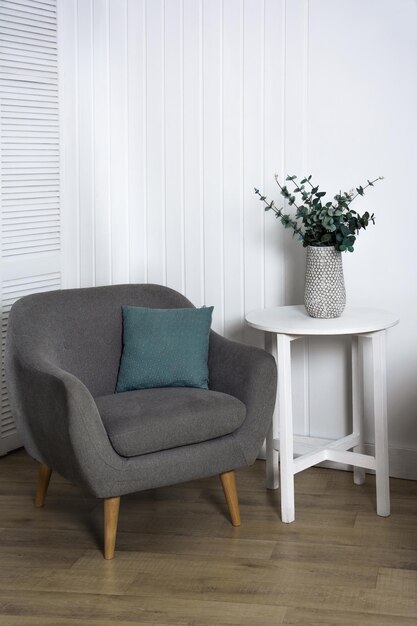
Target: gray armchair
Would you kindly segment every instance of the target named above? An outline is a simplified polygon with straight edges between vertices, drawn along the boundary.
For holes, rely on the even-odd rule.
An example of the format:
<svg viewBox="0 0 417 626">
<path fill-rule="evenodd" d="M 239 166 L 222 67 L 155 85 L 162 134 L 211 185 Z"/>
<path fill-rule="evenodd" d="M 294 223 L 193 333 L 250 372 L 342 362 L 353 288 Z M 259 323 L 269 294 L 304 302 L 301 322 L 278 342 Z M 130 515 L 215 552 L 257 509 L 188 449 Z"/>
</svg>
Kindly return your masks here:
<svg viewBox="0 0 417 626">
<path fill-rule="evenodd" d="M 120 495 L 220 474 L 233 525 L 240 525 L 239 511 L 233 469 L 253 463 L 268 429 L 274 406 L 276 387 L 276 369 L 274 359 L 263 350 L 230 341 L 211 331 L 209 350 L 209 390 L 186 388 L 166 388 L 114 393 L 122 347 L 122 305 L 168 308 L 193 306 L 184 296 L 168 288 L 155 285 L 118 285 L 59 291 L 27 296 L 15 303 L 10 313 L 6 349 L 6 378 L 13 412 L 27 452 L 41 463 L 35 505 L 43 506 L 52 469 L 74 483 L 85 486 L 96 497 L 104 499 L 104 557 L 110 560 L 114 555 Z"/>
</svg>

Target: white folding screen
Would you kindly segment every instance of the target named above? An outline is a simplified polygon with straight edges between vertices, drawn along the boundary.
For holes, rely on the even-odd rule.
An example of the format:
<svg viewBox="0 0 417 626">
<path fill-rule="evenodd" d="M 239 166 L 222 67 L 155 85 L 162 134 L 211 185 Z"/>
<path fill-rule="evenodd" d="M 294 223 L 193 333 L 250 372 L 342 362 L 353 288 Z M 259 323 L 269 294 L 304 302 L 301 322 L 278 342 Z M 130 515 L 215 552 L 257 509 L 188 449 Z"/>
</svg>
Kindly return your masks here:
<svg viewBox="0 0 417 626">
<path fill-rule="evenodd" d="M 0 295 L 2 336 L 1 345 L 0 452 L 0 456 L 20 444 L 8 400 L 4 372 L 4 353 L 8 315 L 13 302 L 25 295 L 59 288 L 61 284 L 60 233 L 59 140 L 56 3 L 52 0 L 1 0 L 0 5 L 0 207 Z"/>
</svg>

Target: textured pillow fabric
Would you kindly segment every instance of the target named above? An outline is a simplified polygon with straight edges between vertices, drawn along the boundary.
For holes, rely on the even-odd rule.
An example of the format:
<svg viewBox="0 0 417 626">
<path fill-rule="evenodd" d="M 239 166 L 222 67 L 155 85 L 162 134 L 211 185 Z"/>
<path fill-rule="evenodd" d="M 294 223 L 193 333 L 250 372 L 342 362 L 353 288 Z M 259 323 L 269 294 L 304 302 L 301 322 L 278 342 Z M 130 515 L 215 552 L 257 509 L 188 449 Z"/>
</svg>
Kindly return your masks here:
<svg viewBox="0 0 417 626">
<path fill-rule="evenodd" d="M 209 337 L 213 307 L 160 309 L 123 306 L 123 348 L 115 393 L 140 389 L 163 387 L 187 387 L 208 388 L 208 357 Z"/>
</svg>

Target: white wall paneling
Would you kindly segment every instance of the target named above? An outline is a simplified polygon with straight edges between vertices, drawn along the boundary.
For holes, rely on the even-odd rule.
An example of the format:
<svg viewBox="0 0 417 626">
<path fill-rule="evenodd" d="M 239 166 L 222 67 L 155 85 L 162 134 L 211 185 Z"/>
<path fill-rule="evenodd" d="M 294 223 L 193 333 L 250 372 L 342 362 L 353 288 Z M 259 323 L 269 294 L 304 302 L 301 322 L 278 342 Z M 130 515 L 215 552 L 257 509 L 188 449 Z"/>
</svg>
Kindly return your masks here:
<svg viewBox="0 0 417 626">
<path fill-rule="evenodd" d="M 147 129 L 146 145 L 147 175 L 147 227 L 148 249 L 148 282 L 166 284 L 166 204 L 166 163 L 165 159 L 166 151 L 164 86 L 165 80 L 165 29 L 170 27 L 165 19 L 164 0 L 156 0 L 146 3 L 146 83 L 145 87 L 147 115 L 146 119 Z M 173 109 L 173 116 L 177 112 Z"/>
<path fill-rule="evenodd" d="M 93 175 L 94 165 L 93 140 L 93 107 L 94 103 L 92 82 L 93 74 L 93 40 L 92 36 L 93 14 L 93 4 L 83 2 L 79 4 L 75 26 L 77 31 L 79 44 L 76 69 L 78 105 L 83 114 L 78 117 L 78 146 L 79 154 L 78 165 L 79 171 L 78 178 L 79 182 L 78 193 L 79 215 L 79 243 L 80 265 L 83 269 L 80 279 L 80 286 L 86 286 L 91 285 L 95 277 L 95 244 L 93 231 L 94 219 L 94 196 L 95 180 Z"/>
<path fill-rule="evenodd" d="M 0 455 L 19 446 L 20 442 L 8 401 L 4 369 L 4 353 L 8 317 L 12 304 L 22 296 L 58 288 L 60 284 L 60 184 L 56 9 L 54 0 L 44 0 L 40 3 L 29 0 L 2 1 L 0 9 L 0 234 L 1 377 L 0 416 Z"/>
<path fill-rule="evenodd" d="M 245 312 L 259 307 L 302 302 L 305 252 L 259 203 L 252 190 L 256 186 L 278 199 L 274 175 L 311 173 L 331 194 L 382 173 L 387 179 L 365 197 L 359 208 L 376 210 L 377 225 L 361 235 L 354 255 L 343 257 L 349 304 L 392 307 L 401 314 L 401 325 L 390 332 L 388 343 L 390 435 L 393 453 L 408 459 L 406 469 L 394 461 L 396 473 L 417 477 L 417 430 L 414 426 L 416 397 L 417 341 L 412 314 L 417 302 L 413 271 L 416 253 L 404 241 L 404 227 L 413 209 L 404 181 L 413 179 L 417 161 L 416 83 L 417 43 L 417 4 L 412 0 L 134 0 L 58 0 L 61 122 L 63 162 L 64 278 L 67 287 L 132 281 L 163 283 L 182 292 L 197 305 L 215 305 L 214 328 L 230 337 L 262 346 L 263 336 L 243 324 Z M 293 373 L 296 432 L 319 436 L 342 436 L 349 423 L 349 367 L 338 342 L 297 342 Z M 391 218 L 395 206 L 396 225 Z M 372 432 L 366 438 L 372 446 Z"/>
<path fill-rule="evenodd" d="M 282 266 L 282 253 L 273 245 L 284 238 L 274 224 L 265 224 L 265 215 L 253 192 L 254 185 L 273 187 L 273 175 L 278 168 L 284 127 L 284 106 L 282 97 L 284 48 L 274 30 L 284 31 L 285 3 L 272 0 L 152 0 L 67 0 L 59 3 L 60 35 L 60 82 L 62 98 L 63 192 L 65 211 L 65 285 L 103 284 L 133 280 L 166 284 L 185 293 L 195 304 L 214 304 L 214 328 L 231 336 L 262 344 L 262 336 L 243 327 L 244 312 L 284 297 L 284 289 L 273 265 Z"/>
<path fill-rule="evenodd" d="M 183 9 L 181 0 L 175 0 L 165 5 L 164 26 L 165 37 L 164 50 L 164 91 L 163 102 L 164 106 L 165 152 L 165 225 L 166 232 L 165 247 L 165 264 L 166 282 L 174 289 L 183 292 L 185 287 L 184 246 L 184 210 L 183 187 L 183 132 L 184 128 L 183 111 L 183 19 Z"/>
<path fill-rule="evenodd" d="M 203 146 L 203 174 L 202 178 L 203 190 L 202 198 L 204 213 L 203 217 L 204 229 L 204 301 L 214 305 L 214 317 L 216 325 L 221 333 L 224 329 L 224 229 L 223 206 L 223 84 L 222 78 L 223 56 L 223 0 L 203 0 L 202 33 L 203 60 L 202 65 L 203 87 L 203 100 L 202 104 L 203 124 L 202 140 Z"/>
<path fill-rule="evenodd" d="M 244 238 L 243 263 L 244 279 L 243 283 L 244 293 L 244 310 L 249 311 L 263 306 L 265 299 L 265 244 L 264 229 L 265 217 L 262 207 L 254 202 L 253 180 L 262 187 L 265 183 L 264 164 L 265 111 L 264 105 L 265 67 L 265 4 L 256 0 L 250 0 L 243 3 L 243 36 L 244 40 L 243 55 L 243 232 Z M 247 341 L 259 344 L 260 339 L 259 334 L 251 328 L 245 327 L 244 336 Z"/>
</svg>

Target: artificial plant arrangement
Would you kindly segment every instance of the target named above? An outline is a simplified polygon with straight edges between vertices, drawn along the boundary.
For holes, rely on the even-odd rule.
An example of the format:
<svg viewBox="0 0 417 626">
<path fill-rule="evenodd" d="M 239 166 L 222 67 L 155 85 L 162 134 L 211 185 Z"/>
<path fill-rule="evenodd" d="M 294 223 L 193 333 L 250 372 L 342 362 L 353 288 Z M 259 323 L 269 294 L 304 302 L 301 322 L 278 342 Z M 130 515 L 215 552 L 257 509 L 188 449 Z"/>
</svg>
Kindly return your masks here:
<svg viewBox="0 0 417 626">
<path fill-rule="evenodd" d="M 265 211 L 273 211 L 276 218 L 280 219 L 285 228 L 292 228 L 294 232 L 302 242 L 304 247 L 332 247 L 341 252 L 346 251 L 353 252 L 357 235 L 361 229 L 366 229 L 370 222 L 375 223 L 375 216 L 366 211 L 362 216 L 349 206 L 357 196 L 363 196 L 367 187 L 373 187 L 376 182 L 383 179 L 381 176 L 373 180 L 368 180 L 366 185 L 357 187 L 349 192 L 341 192 L 335 195 L 332 201 L 324 202 L 327 192 L 321 191 L 318 185 L 313 184 L 311 175 L 303 178 L 297 183 L 297 176 L 287 176 L 286 180 L 294 186 L 291 192 L 286 185 L 281 185 L 276 174 L 275 179 L 282 195 L 289 205 L 295 207 L 296 211 L 294 216 L 284 213 L 283 209 L 275 206 L 274 201 L 270 201 L 255 188 L 255 192 L 265 205 Z"/>
</svg>

